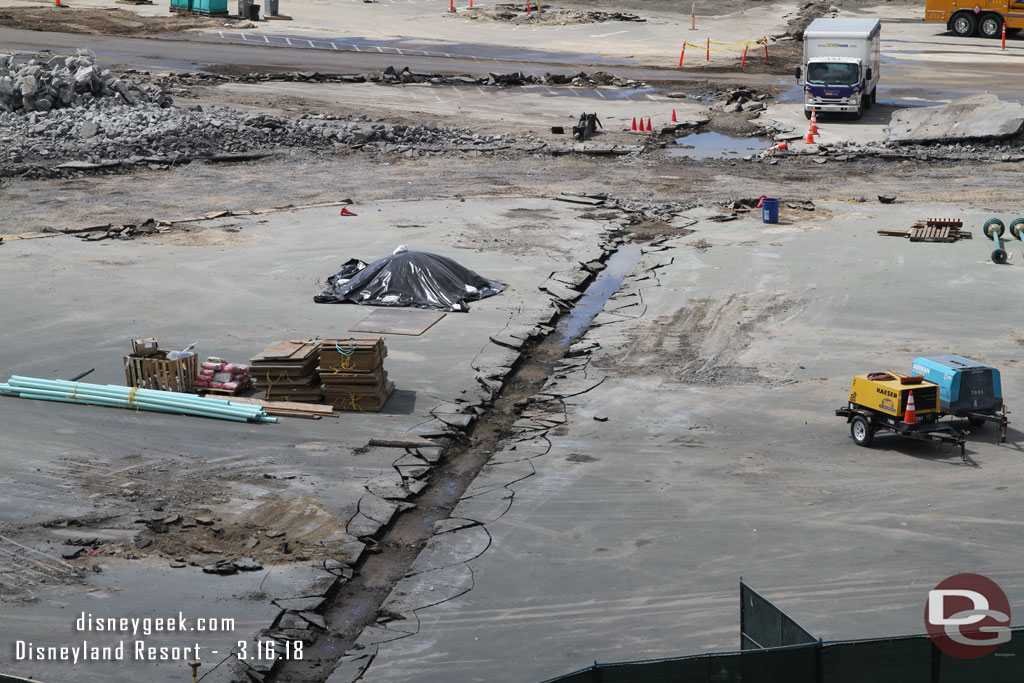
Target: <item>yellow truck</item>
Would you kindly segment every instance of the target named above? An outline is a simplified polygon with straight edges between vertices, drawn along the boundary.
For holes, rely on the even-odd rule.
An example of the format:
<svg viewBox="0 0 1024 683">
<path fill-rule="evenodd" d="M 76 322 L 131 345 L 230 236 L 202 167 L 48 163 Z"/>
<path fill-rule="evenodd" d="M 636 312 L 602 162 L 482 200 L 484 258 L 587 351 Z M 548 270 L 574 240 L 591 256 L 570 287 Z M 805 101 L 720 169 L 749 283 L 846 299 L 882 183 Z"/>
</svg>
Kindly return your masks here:
<svg viewBox="0 0 1024 683">
<path fill-rule="evenodd" d="M 959 36 L 968 37 L 977 34 L 989 38 L 1000 38 L 1005 24 L 1007 35 L 1014 35 L 1024 28 L 1024 0 L 1017 2 L 1010 0 L 926 0 L 924 21 L 945 22 L 947 30 Z"/>
<path fill-rule="evenodd" d="M 905 375 L 891 371 L 883 371 L 854 376 L 852 381 L 847 405 L 834 411 L 836 415 L 847 419 L 854 442 L 858 445 L 867 447 L 872 443 L 876 432 L 885 431 L 907 438 L 949 443 L 960 447 L 961 456 L 965 457 L 965 442 L 967 433 L 939 420 L 942 414 L 939 387 L 917 375 Z"/>
</svg>

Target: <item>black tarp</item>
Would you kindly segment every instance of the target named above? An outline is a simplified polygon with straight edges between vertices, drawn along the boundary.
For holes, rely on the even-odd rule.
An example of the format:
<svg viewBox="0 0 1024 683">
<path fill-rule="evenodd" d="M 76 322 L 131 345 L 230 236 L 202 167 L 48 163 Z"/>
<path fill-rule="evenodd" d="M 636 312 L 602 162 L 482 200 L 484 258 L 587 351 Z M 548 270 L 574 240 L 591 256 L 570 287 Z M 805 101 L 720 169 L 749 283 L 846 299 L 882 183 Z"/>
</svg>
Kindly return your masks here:
<svg viewBox="0 0 1024 683">
<path fill-rule="evenodd" d="M 352 259 L 343 264 L 341 271 L 327 279 L 328 288 L 313 299 L 317 303 L 354 303 L 363 305 L 424 308 L 443 311 L 468 311 L 468 302 L 494 295 L 506 289 L 506 285 L 484 278 L 447 257 L 431 253 L 405 250 L 400 247 L 396 252 L 368 265 L 356 259 Z"/>
</svg>

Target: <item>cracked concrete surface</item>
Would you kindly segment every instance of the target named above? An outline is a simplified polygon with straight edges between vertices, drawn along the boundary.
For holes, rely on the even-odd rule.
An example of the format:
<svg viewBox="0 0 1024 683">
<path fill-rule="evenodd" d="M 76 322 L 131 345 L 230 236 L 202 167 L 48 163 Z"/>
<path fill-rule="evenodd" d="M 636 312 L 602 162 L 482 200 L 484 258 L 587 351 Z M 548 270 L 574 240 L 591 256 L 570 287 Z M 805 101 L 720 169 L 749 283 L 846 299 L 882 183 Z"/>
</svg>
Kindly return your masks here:
<svg viewBox="0 0 1024 683">
<path fill-rule="evenodd" d="M 414 610 L 416 627 L 374 642 L 360 681 L 498 680 L 514 666 L 518 680 L 542 680 L 594 662 L 651 658 L 737 647 L 736 585 L 740 576 L 768 589 L 814 633 L 823 637 L 864 637 L 921 631 L 920 606 L 933 584 L 968 565 L 1005 585 L 1011 602 L 1024 598 L 1015 523 L 990 512 L 1019 504 L 1021 476 L 1015 465 L 1022 433 L 1011 426 L 1007 445 L 997 446 L 984 436 L 969 442 L 969 459 L 927 444 L 880 437 L 872 449 L 857 448 L 831 409 L 843 403 L 851 374 L 882 367 L 908 367 L 914 355 L 956 350 L 1002 368 L 1006 388 L 1023 379 L 1016 353 L 1021 335 L 1008 337 L 1003 321 L 1024 313 L 1018 300 L 1006 300 L 999 316 L 988 315 L 983 291 L 1011 285 L 1011 269 L 987 267 L 978 244 L 924 245 L 875 237 L 877 224 L 911 223 L 921 208 L 836 204 L 821 207 L 815 218 L 766 226 L 751 217 L 725 224 L 700 221 L 697 235 L 668 240 L 645 253 L 591 328 L 531 402 L 491 461 L 493 476 L 479 481 L 452 514 L 486 528 L 491 540 L 485 553 L 463 555 L 473 588 L 446 601 L 424 600 Z M 899 282 L 898 301 L 917 301 L 915 309 L 881 334 L 872 323 L 892 281 Z M 935 272 L 960 272 L 956 300 L 931 281 Z M 354 681 L 353 669 L 342 667 L 331 682 Z M 964 224 L 980 224 L 983 215 L 968 214 Z"/>
<path fill-rule="evenodd" d="M 176 234 L 128 242 L 85 244 L 68 236 L 19 243 L 18 256 L 0 267 L 2 287 L 24 293 L 7 306 L 10 324 L 1 333 L 0 364 L 17 374 L 64 377 L 86 364 L 97 367 L 93 382 L 121 382 L 120 357 L 130 337 L 155 336 L 167 347 L 199 339 L 199 352 L 242 360 L 275 339 L 340 333 L 369 312 L 359 306 L 319 306 L 311 303 L 321 281 L 348 257 L 389 253 L 399 242 L 448 254 L 512 286 L 505 294 L 477 303 L 468 315 L 451 315 L 421 337 L 388 336 L 387 369 L 399 387 L 382 414 L 344 414 L 330 421 L 283 420 L 277 425 L 238 425 L 183 417 L 6 399 L 2 406 L 9 426 L 0 437 L 12 494 L 0 508 L 4 554 L 0 561 L 7 603 L 0 624 L 39 644 L 66 641 L 75 620 L 67 615 L 90 609 L 106 616 L 138 616 L 157 611 L 169 595 L 181 596 L 177 607 L 193 618 L 210 612 L 239 620 L 230 634 L 203 634 L 204 663 L 214 649 L 225 663 L 205 671 L 207 680 L 234 680 L 242 674 L 236 663 L 226 661 L 237 641 L 275 636 L 307 638 L 324 627 L 318 613 L 325 595 L 350 579 L 364 548 L 425 485 L 446 444 L 471 425 L 510 372 L 520 351 L 490 340 L 521 340 L 555 313 L 550 297 L 539 288 L 551 271 L 570 269 L 576 256 L 599 257 L 598 235 L 606 226 L 546 199 L 508 199 L 482 202 L 383 203 L 361 207 L 359 223 L 339 223 L 334 209 L 319 209 L 232 220 L 231 251 L 209 246 L 208 235 L 221 233 L 222 219 L 192 227 L 193 245 Z M 140 534 L 135 519 L 153 508 L 186 516 L 206 512 L 224 524 L 253 522 L 264 571 L 227 576 L 197 575 L 197 567 L 170 568 L 172 558 L 145 549 L 113 552 Z M 436 577 L 434 599 L 448 599 L 465 589 L 462 555 L 481 551 L 486 530 L 470 524 L 450 530 L 429 554 L 447 567 L 416 570 Z M 481 216 L 496 233 L 507 226 L 492 214 L 515 208 L 544 212 L 534 234 L 497 252 L 461 250 L 454 237 L 471 224 L 481 238 Z M 120 675 L 134 670 L 152 681 L 180 680 L 183 665 L 114 664 L 89 663 L 89 675 Z M 99 552 L 91 557 L 56 563 L 34 553 L 55 554 L 69 536 L 100 538 Z M 406 434 L 428 436 L 433 446 L 377 447 L 366 442 Z M 61 664 L 38 662 L 16 667 L 18 672 L 50 680 L 65 670 Z M 180 261 L 182 276 L 169 282 L 150 266 L 156 258 Z M 268 521 L 253 515 L 271 499 L 299 502 Z M 408 227 L 422 211 L 441 216 L 432 226 Z M 48 561 L 57 573 L 42 581 L 31 567 Z M 150 645 L 177 645 L 175 634 L 153 634 Z M 199 543 L 210 532 L 203 526 L 188 531 Z M 41 343 L 52 338 L 74 338 L 74 345 Z M 152 313 L 152 293 L 160 292 L 160 314 Z M 270 670 L 269 662 L 248 662 L 258 673 Z M 45 300 L 49 317 L 44 323 L 35 315 Z M 15 284 L 30 280 L 35 288 L 29 292 Z M 234 444 L 231 453 L 220 452 L 225 439 Z M 64 282 L 72 272 L 76 286 L 70 291 Z M 408 610 L 412 596 L 392 609 Z M 95 602 L 116 592 L 118 601 Z M 293 550 L 276 550 L 286 540 Z"/>
</svg>

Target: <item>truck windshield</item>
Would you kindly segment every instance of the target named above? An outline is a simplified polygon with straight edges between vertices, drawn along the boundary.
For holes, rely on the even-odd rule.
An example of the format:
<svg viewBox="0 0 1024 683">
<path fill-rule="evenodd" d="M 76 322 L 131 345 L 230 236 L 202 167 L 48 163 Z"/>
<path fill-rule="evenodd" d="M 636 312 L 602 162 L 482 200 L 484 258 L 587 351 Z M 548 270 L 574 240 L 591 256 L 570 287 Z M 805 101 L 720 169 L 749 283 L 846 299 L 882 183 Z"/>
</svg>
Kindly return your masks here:
<svg viewBox="0 0 1024 683">
<path fill-rule="evenodd" d="M 856 85 L 859 80 L 859 68 L 857 64 L 847 63 L 810 63 L 807 69 L 807 83 L 822 85 Z"/>
</svg>

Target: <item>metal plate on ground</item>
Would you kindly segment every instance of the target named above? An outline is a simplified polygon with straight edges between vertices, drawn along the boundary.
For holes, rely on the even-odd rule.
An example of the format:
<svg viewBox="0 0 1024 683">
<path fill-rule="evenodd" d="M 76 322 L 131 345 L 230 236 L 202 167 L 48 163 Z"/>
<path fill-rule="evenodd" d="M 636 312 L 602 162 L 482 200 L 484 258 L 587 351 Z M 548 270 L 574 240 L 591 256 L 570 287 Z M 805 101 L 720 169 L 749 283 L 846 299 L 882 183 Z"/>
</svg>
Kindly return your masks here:
<svg viewBox="0 0 1024 683">
<path fill-rule="evenodd" d="M 368 332 L 386 334 L 394 334 L 419 336 L 445 316 L 446 312 L 431 311 L 412 309 L 376 309 L 355 325 L 348 330 L 352 332 Z"/>
</svg>

